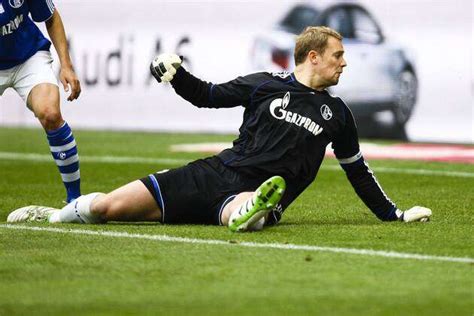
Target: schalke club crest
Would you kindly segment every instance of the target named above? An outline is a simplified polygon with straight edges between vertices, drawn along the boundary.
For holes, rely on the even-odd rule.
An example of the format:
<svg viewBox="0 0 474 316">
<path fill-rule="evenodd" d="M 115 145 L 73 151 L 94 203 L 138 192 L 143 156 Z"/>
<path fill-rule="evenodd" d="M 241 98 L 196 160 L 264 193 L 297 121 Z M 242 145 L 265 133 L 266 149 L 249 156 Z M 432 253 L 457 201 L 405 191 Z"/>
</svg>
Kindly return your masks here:
<svg viewBox="0 0 474 316">
<path fill-rule="evenodd" d="M 24 2 L 24 0 L 9 0 L 9 3 L 12 8 L 18 8 L 22 6 Z"/>
</svg>

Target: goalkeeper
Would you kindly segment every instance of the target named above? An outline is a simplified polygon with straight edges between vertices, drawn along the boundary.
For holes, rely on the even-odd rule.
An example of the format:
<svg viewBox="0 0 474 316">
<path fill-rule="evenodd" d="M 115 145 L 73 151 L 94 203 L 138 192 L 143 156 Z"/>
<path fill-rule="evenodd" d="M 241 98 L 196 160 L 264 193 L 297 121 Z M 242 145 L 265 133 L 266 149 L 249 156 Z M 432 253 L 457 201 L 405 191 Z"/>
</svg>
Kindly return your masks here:
<svg viewBox="0 0 474 316">
<path fill-rule="evenodd" d="M 234 142 L 232 147 L 210 158 L 195 161 L 181 168 L 155 173 L 121 187 L 107 194 L 95 193 L 82 196 L 60 210 L 45 207 L 31 206 L 18 209 L 9 215 L 8 222 L 37 221 L 91 223 L 104 223 L 108 221 L 159 221 L 166 224 L 188 223 L 226 225 L 233 231 L 259 230 L 266 225 L 277 224 L 285 210 L 314 180 L 324 157 L 327 145 L 331 143 L 335 154 L 355 191 L 371 211 L 382 221 L 427 221 L 431 215 L 431 210 L 417 206 L 403 212 L 386 196 L 360 151 L 356 126 L 351 112 L 342 100 L 329 94 L 325 88 L 337 84 L 346 64 L 341 35 L 328 27 L 309 27 L 297 37 L 295 49 L 295 69 L 293 73 L 255 73 L 221 84 L 213 84 L 198 79 L 181 67 L 182 60 L 175 54 L 163 54 L 155 58 L 151 65 L 151 72 L 158 82 L 170 82 L 177 94 L 197 107 L 220 108 L 243 106 L 245 110 L 239 136 Z"/>
</svg>

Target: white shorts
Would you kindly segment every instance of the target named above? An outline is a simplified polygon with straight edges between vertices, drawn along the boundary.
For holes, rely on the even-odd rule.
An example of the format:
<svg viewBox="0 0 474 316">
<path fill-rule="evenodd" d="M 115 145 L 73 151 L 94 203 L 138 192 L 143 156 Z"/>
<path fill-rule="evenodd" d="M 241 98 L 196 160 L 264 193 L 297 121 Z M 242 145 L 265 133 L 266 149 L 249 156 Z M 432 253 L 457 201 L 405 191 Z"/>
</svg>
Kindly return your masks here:
<svg viewBox="0 0 474 316">
<path fill-rule="evenodd" d="M 49 51 L 39 51 L 22 64 L 16 66 L 5 70 L 0 70 L 0 97 L 7 88 L 13 88 L 20 96 L 26 104 L 29 93 L 36 85 L 43 83 L 50 83 L 58 86 L 58 81 L 52 66 L 53 60 Z"/>
</svg>

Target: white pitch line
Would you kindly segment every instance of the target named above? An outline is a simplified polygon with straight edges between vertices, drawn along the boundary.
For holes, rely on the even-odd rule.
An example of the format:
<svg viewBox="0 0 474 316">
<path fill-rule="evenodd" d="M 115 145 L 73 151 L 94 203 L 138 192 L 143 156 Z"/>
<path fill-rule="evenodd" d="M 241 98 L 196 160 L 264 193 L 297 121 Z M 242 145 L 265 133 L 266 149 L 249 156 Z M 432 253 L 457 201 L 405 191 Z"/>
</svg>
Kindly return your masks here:
<svg viewBox="0 0 474 316">
<path fill-rule="evenodd" d="M 80 162 L 105 163 L 126 163 L 153 164 L 176 165 L 182 165 L 188 163 L 193 160 L 170 158 L 159 158 L 116 156 L 84 156 L 80 155 Z M 403 168 L 377 167 L 372 169 L 377 173 L 413 174 L 432 176 L 446 176 L 451 177 L 474 178 L 474 172 L 468 172 L 448 171 L 423 169 Z M 53 163 L 52 156 L 45 154 L 26 153 L 6 152 L 0 152 L 0 160 L 21 160 L 28 161 L 49 162 Z M 339 171 L 343 170 L 338 166 L 322 166 L 321 170 Z"/>
<path fill-rule="evenodd" d="M 185 164 L 191 161 L 186 159 L 166 158 L 158 158 L 138 157 L 116 156 L 82 156 L 81 154 L 80 159 L 81 162 L 104 163 L 129 163 L 152 164 L 164 164 L 168 165 L 181 164 Z M 49 162 L 53 162 L 52 156 L 47 154 L 26 153 L 6 152 L 0 152 L 0 160 L 22 160 L 26 161 Z"/>
<path fill-rule="evenodd" d="M 0 224 L 0 228 L 19 230 L 24 230 L 46 232 L 56 233 L 101 236 L 121 238 L 129 238 L 149 240 L 164 242 L 170 242 L 196 244 L 236 246 L 254 248 L 278 249 L 285 250 L 300 250 L 318 252 L 327 252 L 349 254 L 372 256 L 392 258 L 422 260 L 467 263 L 474 263 L 474 259 L 467 257 L 459 257 L 437 256 L 409 253 L 405 253 L 389 251 L 382 251 L 367 249 L 341 248 L 335 247 L 328 247 L 309 245 L 283 244 L 273 243 L 236 242 L 222 240 L 202 239 L 169 236 L 165 235 L 132 234 L 127 232 L 107 231 L 100 231 L 77 229 L 68 229 L 48 227 L 29 226 L 5 224 Z"/>
</svg>

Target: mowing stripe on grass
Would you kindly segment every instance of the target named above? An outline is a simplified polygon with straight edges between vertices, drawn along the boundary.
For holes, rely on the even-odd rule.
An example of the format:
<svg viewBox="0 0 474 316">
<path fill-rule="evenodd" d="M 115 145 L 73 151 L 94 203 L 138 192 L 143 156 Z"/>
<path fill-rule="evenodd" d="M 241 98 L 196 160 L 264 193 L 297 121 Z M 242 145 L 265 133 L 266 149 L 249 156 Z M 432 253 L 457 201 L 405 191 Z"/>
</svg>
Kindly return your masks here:
<svg viewBox="0 0 474 316">
<path fill-rule="evenodd" d="M 126 163 L 153 164 L 176 165 L 182 165 L 190 162 L 191 160 L 186 159 L 166 158 L 131 157 L 121 156 L 123 157 L 111 156 L 84 156 L 80 155 L 80 162 L 107 163 Z M 404 168 L 382 167 L 372 168 L 377 173 L 413 174 L 432 176 L 446 176 L 451 177 L 474 178 L 474 172 L 469 172 L 447 171 L 422 169 Z M 53 162 L 52 157 L 46 154 L 25 153 L 7 152 L 0 152 L 0 160 L 20 160 L 44 162 Z M 339 171 L 343 170 L 338 166 L 323 166 L 321 170 Z"/>
<path fill-rule="evenodd" d="M 327 252 L 349 254 L 372 256 L 406 259 L 423 260 L 452 262 L 469 263 L 474 263 L 474 258 L 466 258 L 442 256 L 436 256 L 408 253 L 404 253 L 389 251 L 382 251 L 367 249 L 341 248 L 335 247 L 328 247 L 309 245 L 283 244 L 275 243 L 266 243 L 244 242 L 219 240 L 178 237 L 163 235 L 159 235 L 137 234 L 124 232 L 110 231 L 100 231 L 77 229 L 68 229 L 48 227 L 29 226 L 5 224 L 0 224 L 0 228 L 19 230 L 25 230 L 69 234 L 73 234 L 99 236 L 151 240 L 155 241 L 168 242 L 215 245 L 236 246 L 255 248 L 277 249 L 286 250 L 299 250 L 319 252 Z"/>
<path fill-rule="evenodd" d="M 444 176 L 455 177 L 470 178 L 474 177 L 474 173 L 470 172 L 447 171 L 433 170 L 423 169 L 403 168 L 383 167 L 377 166 L 379 167 L 371 168 L 373 172 L 380 173 L 384 173 L 407 174 L 417 175 L 434 176 Z M 327 170 L 343 170 L 338 166 L 324 166 L 320 169 Z"/>
</svg>

